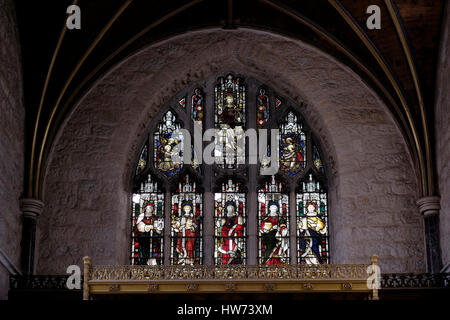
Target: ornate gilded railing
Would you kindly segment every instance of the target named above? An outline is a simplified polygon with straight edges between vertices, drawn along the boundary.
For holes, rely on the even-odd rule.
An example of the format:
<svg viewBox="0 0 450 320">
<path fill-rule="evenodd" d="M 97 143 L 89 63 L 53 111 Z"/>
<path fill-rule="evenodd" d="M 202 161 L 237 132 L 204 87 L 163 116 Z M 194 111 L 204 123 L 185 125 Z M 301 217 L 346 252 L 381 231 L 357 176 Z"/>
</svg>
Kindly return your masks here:
<svg viewBox="0 0 450 320">
<path fill-rule="evenodd" d="M 67 287 L 67 280 L 70 275 L 10 275 L 10 290 L 36 290 L 34 291 L 42 290 L 51 290 L 56 291 L 65 290 L 69 290 Z M 82 282 L 82 276 L 81 279 Z"/>
<path fill-rule="evenodd" d="M 372 264 L 344 265 L 327 264 L 323 265 L 224 265 L 212 266 L 111 266 L 91 265 L 89 256 L 84 258 L 84 299 L 88 299 L 96 294 L 135 293 L 187 293 L 191 292 L 206 293 L 241 292 L 333 292 L 337 291 L 367 293 L 369 298 L 378 299 L 378 286 L 368 286 L 368 280 L 377 264 L 377 259 L 375 255 L 372 259 Z"/>
<path fill-rule="evenodd" d="M 368 264 L 363 264 L 359 265 L 321 265 L 313 266 L 291 265 L 284 265 L 262 266 L 257 265 L 207 266 L 133 266 L 129 265 L 121 266 L 92 266 L 89 277 L 90 281 L 103 281 L 107 280 L 122 281 L 147 280 L 159 281 L 182 280 L 271 280 L 303 280 L 307 279 L 316 280 L 366 280 L 368 276 L 367 271 Z"/>
<path fill-rule="evenodd" d="M 137 292 L 141 293 L 176 292 L 192 292 L 206 290 L 217 292 L 249 291 L 312 292 L 322 291 L 369 292 L 365 281 L 368 277 L 367 270 L 368 265 L 330 265 L 308 266 L 291 265 L 275 266 L 157 266 L 92 266 L 88 262 L 85 266 L 88 277 L 86 283 L 81 275 L 81 282 L 85 284 L 83 295 L 88 298 L 91 294 L 108 293 Z M 423 294 L 429 290 L 443 292 L 450 292 L 450 273 L 431 274 L 427 273 L 417 274 L 409 273 L 381 274 L 379 290 L 383 293 L 401 290 L 405 295 L 405 290 L 415 292 L 419 289 Z M 79 289 L 70 289 L 66 286 L 69 275 L 10 275 L 10 289 L 12 293 L 30 292 L 37 294 L 48 292 L 56 294 L 81 293 Z M 376 296 L 377 291 L 371 290 L 372 298 Z M 67 297 L 74 298 L 74 294 Z"/>
<path fill-rule="evenodd" d="M 428 288 L 433 289 L 437 288 L 442 289 L 450 289 L 450 273 L 442 273 L 434 274 L 426 273 L 420 274 L 406 273 L 401 274 L 382 274 L 381 281 L 381 289 L 423 289 Z"/>
</svg>

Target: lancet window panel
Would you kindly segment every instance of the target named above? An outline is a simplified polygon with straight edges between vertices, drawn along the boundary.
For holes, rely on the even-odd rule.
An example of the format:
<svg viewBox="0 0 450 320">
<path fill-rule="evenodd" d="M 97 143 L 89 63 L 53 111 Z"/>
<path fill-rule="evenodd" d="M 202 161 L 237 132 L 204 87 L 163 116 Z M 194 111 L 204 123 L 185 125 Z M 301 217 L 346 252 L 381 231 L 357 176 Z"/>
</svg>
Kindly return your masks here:
<svg viewBox="0 0 450 320">
<path fill-rule="evenodd" d="M 258 129 L 261 129 L 267 122 L 269 120 L 270 112 L 269 96 L 266 94 L 266 90 L 264 88 L 260 88 L 256 100 L 256 109 L 257 115 L 256 124 Z"/>
<path fill-rule="evenodd" d="M 177 189 L 172 195 L 171 230 L 171 264 L 176 265 L 197 265 L 202 264 L 203 254 L 203 196 L 196 182 L 191 178 L 189 174 L 185 174 L 179 181 Z"/>
<path fill-rule="evenodd" d="M 204 119 L 205 109 L 205 102 L 204 95 L 201 89 L 199 88 L 195 88 L 193 96 L 192 94 L 191 105 L 191 117 L 193 121 L 195 121 L 201 125 L 202 125 Z"/>
<path fill-rule="evenodd" d="M 181 124 L 178 120 L 176 115 L 173 111 L 169 110 L 163 117 L 161 122 L 158 123 L 156 130 L 153 135 L 154 143 L 154 167 L 167 176 L 170 177 L 178 173 L 181 169 L 183 165 L 182 156 L 183 158 L 183 136 L 180 132 Z"/>
<path fill-rule="evenodd" d="M 289 257 L 290 246 L 289 231 L 289 195 L 287 191 L 286 183 L 281 181 L 277 177 L 272 176 L 261 185 L 258 190 L 258 257 L 258 263 L 270 265 L 286 264 L 290 262 Z"/>
<path fill-rule="evenodd" d="M 232 179 L 228 179 L 221 184 L 221 192 L 216 192 L 214 197 L 215 205 L 214 215 L 215 217 L 215 247 L 214 256 L 215 264 L 245 264 L 247 259 L 246 243 L 247 237 L 246 196 L 245 189 L 241 182 Z"/>
<path fill-rule="evenodd" d="M 246 88 L 241 78 L 229 74 L 225 77 L 219 77 L 214 90 L 215 94 L 215 110 L 214 117 L 215 129 L 219 131 L 214 153 L 216 164 L 225 169 L 235 169 L 245 164 L 245 145 L 244 132 L 246 129 L 246 115 L 247 105 Z"/>
<path fill-rule="evenodd" d="M 164 218 L 165 214 L 164 209 L 164 194 L 160 189 L 159 183 L 153 180 L 150 174 L 146 181 L 141 182 L 139 189 L 133 193 L 132 200 L 132 237 L 131 260 L 131 264 L 136 265 L 161 265 L 164 261 Z"/>
<path fill-rule="evenodd" d="M 303 129 L 303 123 L 299 122 L 297 115 L 292 111 L 289 112 L 280 125 L 279 130 L 279 158 L 280 170 L 291 176 L 293 176 L 306 167 L 306 134 Z"/>
<path fill-rule="evenodd" d="M 300 183 L 299 189 L 296 197 L 297 215 L 297 255 L 299 264 L 322 264 L 329 263 L 328 209 L 327 194 L 321 182 L 313 178 L 313 174 L 309 174 L 307 179 Z"/>
</svg>

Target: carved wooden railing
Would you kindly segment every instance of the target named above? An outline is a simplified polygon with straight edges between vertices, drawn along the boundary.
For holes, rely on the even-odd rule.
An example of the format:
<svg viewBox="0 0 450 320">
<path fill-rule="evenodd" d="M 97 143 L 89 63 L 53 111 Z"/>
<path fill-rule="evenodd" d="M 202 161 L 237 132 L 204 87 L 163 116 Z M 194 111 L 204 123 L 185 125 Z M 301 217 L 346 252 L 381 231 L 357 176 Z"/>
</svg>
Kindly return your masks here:
<svg viewBox="0 0 450 320">
<path fill-rule="evenodd" d="M 88 299 L 97 294 L 172 293 L 189 293 L 194 292 L 203 293 L 242 292 L 333 292 L 337 291 L 367 293 L 369 298 L 378 300 L 378 286 L 368 287 L 367 282 L 370 275 L 370 264 L 346 265 L 335 265 L 331 264 L 317 265 L 231 265 L 205 266 L 103 266 L 91 265 L 90 257 L 84 257 L 84 299 Z M 372 259 L 372 265 L 377 265 L 377 259 L 375 255 Z"/>
<path fill-rule="evenodd" d="M 177 292 L 194 292 L 216 284 L 215 292 L 225 292 L 242 291 L 250 286 L 242 284 L 247 281 L 253 282 L 253 290 L 258 289 L 265 291 L 282 291 L 290 287 L 290 292 L 316 292 L 337 283 L 341 283 L 332 287 L 332 292 L 340 289 L 344 292 L 354 292 L 367 278 L 366 265 L 297 266 L 291 265 L 278 267 L 254 266 L 235 266 L 231 267 L 217 266 L 189 267 L 168 266 L 162 267 L 134 266 L 92 266 L 88 264 L 90 278 L 88 285 L 89 291 L 84 290 L 85 294 L 94 295 L 98 293 L 99 285 L 103 285 L 103 293 L 118 293 L 125 292 L 137 284 L 143 286 L 141 291 L 150 293 L 169 292 L 171 287 L 174 291 L 173 285 L 178 284 Z M 404 294 L 408 291 L 423 294 L 430 291 L 450 292 L 450 273 L 431 274 L 427 273 L 391 273 L 380 275 L 380 293 L 394 292 L 399 290 Z M 66 286 L 70 275 L 10 275 L 10 289 L 12 293 L 31 292 L 40 296 L 43 292 L 58 294 L 58 297 L 69 294 L 68 298 L 75 298 L 84 294 L 78 288 L 70 289 Z M 84 284 L 84 276 L 80 277 Z M 171 283 L 172 287 L 166 284 Z"/>
<path fill-rule="evenodd" d="M 67 288 L 67 282 L 69 275 L 10 275 L 10 290 L 36 290 L 34 291 L 42 290 L 52 290 L 56 291 L 61 290 L 71 290 Z M 81 281 L 83 281 L 82 278 L 81 276 Z"/>
<path fill-rule="evenodd" d="M 438 273 L 434 274 L 428 273 L 417 274 L 411 273 L 401 273 L 397 274 L 393 273 L 383 274 L 382 273 L 380 289 L 435 289 L 437 288 L 442 289 L 446 289 L 450 290 L 450 273 Z"/>
</svg>

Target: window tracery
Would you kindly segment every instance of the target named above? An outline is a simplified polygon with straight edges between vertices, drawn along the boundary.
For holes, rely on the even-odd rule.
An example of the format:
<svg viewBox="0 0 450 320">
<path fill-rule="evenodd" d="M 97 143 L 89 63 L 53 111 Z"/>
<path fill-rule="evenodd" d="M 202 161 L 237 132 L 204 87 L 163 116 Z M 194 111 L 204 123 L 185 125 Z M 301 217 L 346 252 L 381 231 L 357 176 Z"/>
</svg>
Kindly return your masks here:
<svg viewBox="0 0 450 320">
<path fill-rule="evenodd" d="M 296 106 L 269 88 L 254 80 L 228 74 L 213 81 L 187 88 L 154 121 L 153 128 L 140 151 L 136 166 L 132 199 L 132 244 L 131 263 L 152 265 L 171 264 L 177 265 L 214 264 L 283 264 L 294 263 L 311 264 L 330 263 L 329 244 L 328 211 L 325 168 L 319 147 L 310 129 L 303 121 Z M 272 147 L 278 146 L 278 150 L 270 151 L 269 144 L 257 167 L 270 166 L 271 151 L 278 154 L 278 173 L 271 176 L 260 176 L 261 171 L 246 163 L 250 147 L 243 137 L 246 129 L 262 130 L 271 129 L 278 129 L 279 139 Z M 179 129 L 187 129 L 193 138 L 194 123 L 200 124 L 203 133 L 208 129 L 218 129 L 219 135 L 213 146 L 214 165 L 202 164 L 202 151 L 192 148 L 191 162 L 183 163 L 184 137 L 179 134 Z M 249 230 L 257 230 L 252 236 Z"/>
</svg>

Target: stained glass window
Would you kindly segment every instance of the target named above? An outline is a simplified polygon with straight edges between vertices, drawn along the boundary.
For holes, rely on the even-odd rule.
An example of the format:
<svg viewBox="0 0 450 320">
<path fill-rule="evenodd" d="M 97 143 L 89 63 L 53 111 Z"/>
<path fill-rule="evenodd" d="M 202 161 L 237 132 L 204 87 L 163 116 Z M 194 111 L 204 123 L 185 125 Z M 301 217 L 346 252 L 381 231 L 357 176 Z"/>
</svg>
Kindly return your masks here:
<svg viewBox="0 0 450 320">
<path fill-rule="evenodd" d="M 202 263 L 203 249 L 202 245 L 203 225 L 203 208 L 202 195 L 198 190 L 196 182 L 192 180 L 188 174 L 181 179 L 178 185 L 176 192 L 172 194 L 171 232 L 171 263 L 174 265 L 193 265 Z"/>
<path fill-rule="evenodd" d="M 184 110 L 186 107 L 186 97 L 184 97 L 178 100 L 179 107 L 180 105 Z"/>
<path fill-rule="evenodd" d="M 221 192 L 215 193 L 215 251 L 214 256 L 216 264 L 244 264 L 246 261 L 246 195 L 242 183 L 229 178 L 221 184 Z"/>
<path fill-rule="evenodd" d="M 259 264 L 266 264 L 270 265 L 279 264 L 285 264 L 289 263 L 289 196 L 286 192 L 286 184 L 273 176 L 258 189 L 258 250 L 258 258 Z"/>
<path fill-rule="evenodd" d="M 140 154 L 136 170 L 136 175 L 142 173 L 140 172 L 144 171 L 147 165 L 148 153 L 148 144 L 146 143 L 143 148 Z"/>
<path fill-rule="evenodd" d="M 204 104 L 204 98 L 201 89 L 198 88 L 194 90 L 194 94 L 192 96 L 192 119 L 195 121 L 199 121 L 200 123 L 203 121 L 204 115 L 204 109 L 205 105 Z"/>
<path fill-rule="evenodd" d="M 183 136 L 176 130 L 181 128 L 181 124 L 177 120 L 176 116 L 170 109 L 164 116 L 162 120 L 158 125 L 157 129 L 154 133 L 154 161 L 155 167 L 167 176 L 171 176 L 179 172 L 182 166 Z"/>
<path fill-rule="evenodd" d="M 271 165 L 271 156 L 270 145 L 268 145 L 266 150 L 266 154 L 264 155 L 260 161 L 260 169 L 261 175 L 264 171 L 264 169 L 266 169 L 270 167 Z"/>
<path fill-rule="evenodd" d="M 264 89 L 260 88 L 262 89 L 259 89 L 259 93 L 257 96 L 256 111 L 257 109 L 257 128 L 261 128 L 265 125 L 269 118 L 269 111 L 270 113 L 269 104 L 269 99 Z"/>
<path fill-rule="evenodd" d="M 297 116 L 291 111 L 290 111 L 280 126 L 280 143 L 279 154 L 280 170 L 281 170 L 292 176 L 294 175 L 306 166 L 306 136 L 302 128 L 302 123 L 298 121 Z"/>
<path fill-rule="evenodd" d="M 275 97 L 275 108 L 281 107 L 280 106 L 282 103 L 281 99 L 279 97 Z"/>
<path fill-rule="evenodd" d="M 297 238 L 298 264 L 319 264 L 328 263 L 329 258 L 328 235 L 327 197 L 327 194 L 321 183 L 313 178 L 312 174 L 310 174 L 306 181 L 301 182 L 296 198 L 297 212 Z"/>
<path fill-rule="evenodd" d="M 246 118 L 246 89 L 241 78 L 234 77 L 230 74 L 224 78 L 220 76 L 215 87 L 215 128 L 220 131 L 216 142 L 215 153 L 216 163 L 227 169 L 235 169 L 240 165 L 245 164 L 245 143 L 244 134 Z"/>
<path fill-rule="evenodd" d="M 299 112 L 301 108 L 294 101 L 282 96 L 256 79 L 240 77 L 231 73 L 226 73 L 215 79 L 210 79 L 181 91 L 169 102 L 171 107 L 160 114 L 151 125 L 146 142 L 137 155 L 132 197 L 131 263 L 138 265 L 157 265 L 166 264 L 186 266 L 206 263 L 221 264 L 236 264 L 257 263 L 261 265 L 278 265 L 291 263 L 310 264 L 321 264 L 330 262 L 326 175 L 323 155 L 312 129 L 304 123 Z M 212 143 L 198 142 L 194 130 L 201 127 L 201 133 L 207 129 L 216 129 L 217 135 Z M 247 165 L 245 157 L 254 154 L 256 144 L 252 141 L 256 135 L 259 143 L 267 136 L 267 148 L 258 145 L 256 149 L 258 163 L 254 166 Z M 209 150 L 214 153 L 215 163 L 210 165 L 203 152 Z M 182 137 L 181 128 L 190 129 L 191 139 Z M 183 164 L 183 152 L 190 152 L 191 161 Z M 206 105 L 206 97 L 212 98 L 211 106 Z M 278 133 L 280 137 L 272 143 L 271 139 Z M 258 130 L 245 132 L 250 127 Z M 247 92 L 251 92 L 251 98 L 247 99 Z M 278 161 L 270 158 L 278 155 Z M 245 140 L 246 133 L 251 143 Z M 269 168 L 279 172 L 273 173 Z"/>
<path fill-rule="evenodd" d="M 159 265 L 163 263 L 163 250 L 164 228 L 164 193 L 160 192 L 159 186 L 157 182 L 153 181 L 149 174 L 148 179 L 141 183 L 139 190 L 133 194 L 132 200 L 133 204 L 132 225 L 132 250 L 131 263 L 135 265 Z"/>
<path fill-rule="evenodd" d="M 192 154 L 191 167 L 196 171 L 201 174 L 202 170 L 201 169 L 201 165 L 198 158 L 197 153 L 195 151 L 194 146 L 192 146 Z"/>
<path fill-rule="evenodd" d="M 324 173 L 324 169 L 320 155 L 317 147 L 314 144 L 313 149 L 313 162 L 315 167 L 319 172 L 323 174 Z"/>
</svg>

